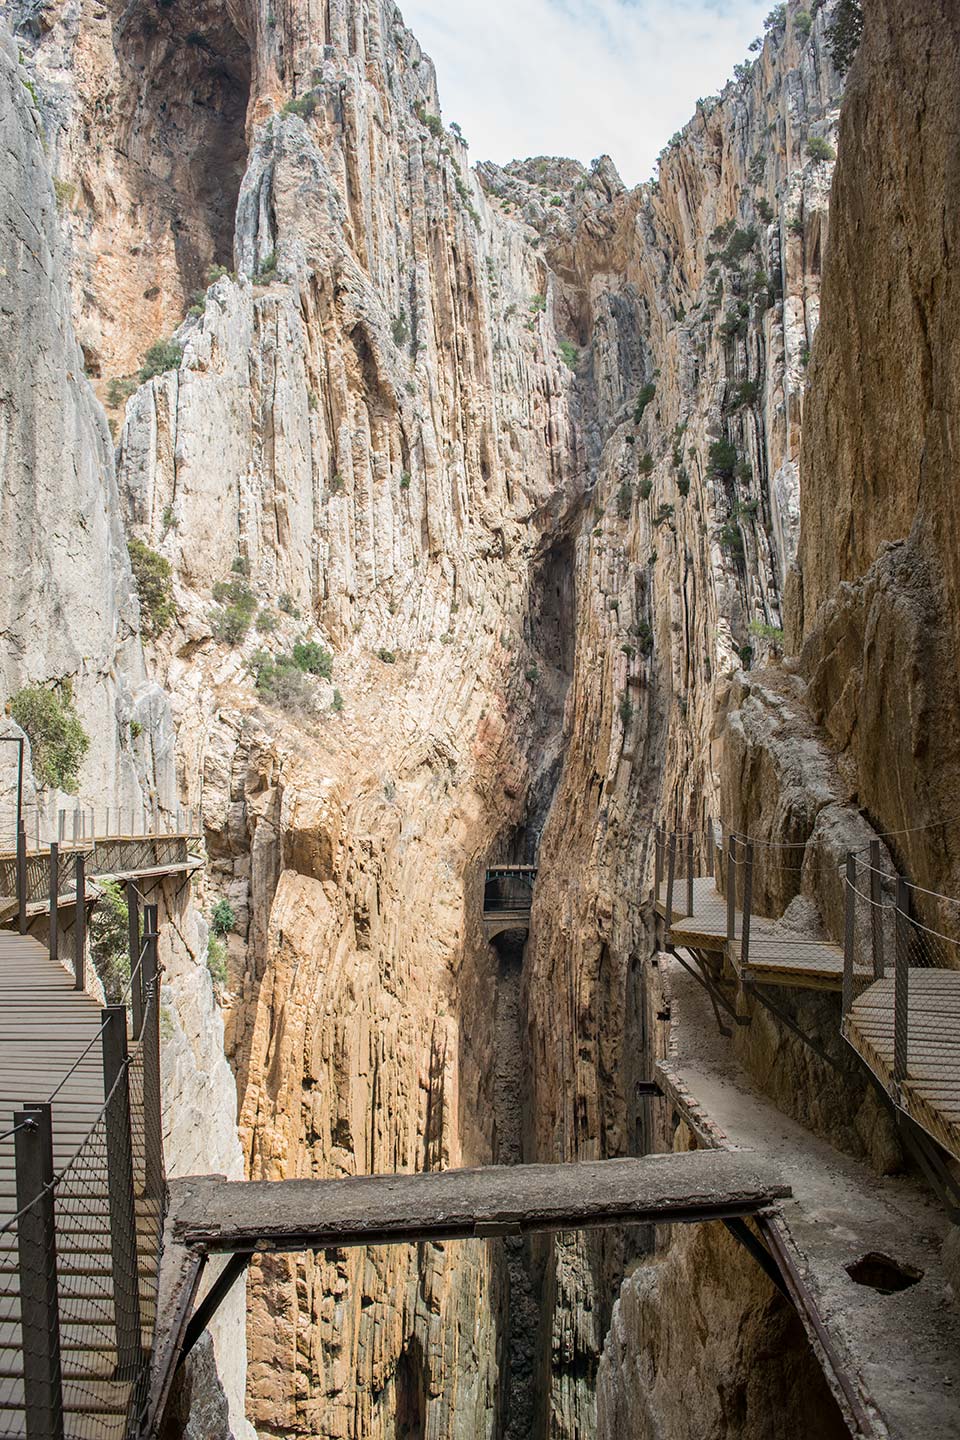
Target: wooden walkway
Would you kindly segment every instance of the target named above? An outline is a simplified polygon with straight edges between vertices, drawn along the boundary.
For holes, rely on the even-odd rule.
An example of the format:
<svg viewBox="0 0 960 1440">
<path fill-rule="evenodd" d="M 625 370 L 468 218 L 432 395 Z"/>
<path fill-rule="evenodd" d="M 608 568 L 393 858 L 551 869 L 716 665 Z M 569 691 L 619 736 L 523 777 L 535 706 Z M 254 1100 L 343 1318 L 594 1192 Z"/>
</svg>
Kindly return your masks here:
<svg viewBox="0 0 960 1440">
<path fill-rule="evenodd" d="M 0 1133 L 6 1137 L 23 1102 L 47 1101 L 73 1066 L 77 1065 L 52 1102 L 54 1165 L 56 1173 L 70 1161 L 96 1124 L 105 1101 L 101 1033 L 104 1011 L 90 995 L 75 990 L 72 975 L 50 960 L 46 947 L 29 937 L 0 930 Z M 76 1191 L 58 1201 L 57 1244 L 66 1433 L 94 1440 L 123 1440 L 130 1384 L 113 1380 L 117 1356 L 111 1276 L 112 1265 L 105 1154 L 92 1145 L 78 1169 Z M 25 1436 L 21 1318 L 17 1228 L 3 1229 L 17 1213 L 14 1137 L 0 1140 L 0 1437 Z"/>
<path fill-rule="evenodd" d="M 843 979 L 843 952 L 841 947 L 790 933 L 781 922 L 751 914 L 748 961 L 744 966 L 741 957 L 743 917 L 739 909 L 734 911 L 734 941 L 730 942 L 727 935 L 727 902 L 717 889 L 713 877 L 703 877 L 693 881 L 694 903 L 692 914 L 686 914 L 687 887 L 685 879 L 678 881 L 674 889 L 672 915 L 667 924 L 666 940 L 672 946 L 719 956 L 730 966 L 729 974 L 764 984 L 840 991 Z M 667 920 L 664 890 L 655 904 L 656 912 Z"/>
<path fill-rule="evenodd" d="M 909 970 L 909 998 L 907 1032 L 907 1077 L 899 1084 L 899 1103 L 902 1109 L 953 1156 L 960 1160 L 960 971 L 917 967 Z M 854 1000 L 844 1025 L 844 1034 L 865 1063 L 890 1092 L 894 1088 L 894 976 L 890 975 L 872 984 Z"/>
</svg>

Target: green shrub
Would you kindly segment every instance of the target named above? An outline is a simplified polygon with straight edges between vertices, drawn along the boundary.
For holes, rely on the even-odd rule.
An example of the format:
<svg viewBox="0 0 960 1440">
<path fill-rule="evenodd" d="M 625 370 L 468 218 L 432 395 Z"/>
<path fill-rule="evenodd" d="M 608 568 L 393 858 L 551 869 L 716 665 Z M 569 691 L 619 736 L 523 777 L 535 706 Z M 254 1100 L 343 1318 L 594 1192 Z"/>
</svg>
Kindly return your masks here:
<svg viewBox="0 0 960 1440">
<path fill-rule="evenodd" d="M 672 519 L 675 512 L 673 504 L 664 501 L 659 507 L 658 511 L 654 519 L 654 524 L 658 526 Z"/>
<path fill-rule="evenodd" d="M 230 902 L 225 898 L 221 897 L 214 905 L 211 918 L 211 928 L 215 934 L 222 936 L 233 930 L 236 922 L 236 914 Z"/>
<path fill-rule="evenodd" d="M 835 160 L 836 152 L 831 144 L 825 138 L 814 136 L 809 138 L 806 147 L 806 154 L 816 162 L 826 162 Z"/>
<path fill-rule="evenodd" d="M 124 893 L 119 883 L 111 880 L 102 880 L 97 882 L 101 894 L 90 918 L 90 952 L 96 972 L 103 986 L 107 1004 L 118 1004 L 122 1002 L 130 974 L 128 907 Z"/>
<path fill-rule="evenodd" d="M 773 221 L 775 212 L 770 202 L 764 196 L 756 202 L 757 215 L 764 224 L 769 224 Z"/>
<path fill-rule="evenodd" d="M 255 270 L 254 279 L 257 283 L 268 284 L 277 277 L 277 261 L 275 251 L 271 251 Z"/>
<path fill-rule="evenodd" d="M 628 696 L 624 695 L 621 699 L 619 705 L 619 716 L 624 729 L 628 726 L 633 714 L 633 708 Z"/>
<path fill-rule="evenodd" d="M 642 387 L 638 394 L 634 412 L 634 423 L 639 424 L 642 419 L 645 410 L 654 397 L 656 392 L 656 386 L 654 382 L 649 382 Z"/>
<path fill-rule="evenodd" d="M 759 382 L 755 380 L 745 380 L 735 387 L 731 395 L 729 405 L 732 410 L 755 404 L 760 394 Z"/>
<path fill-rule="evenodd" d="M 647 476 L 652 475 L 655 464 L 652 454 L 648 451 L 643 454 L 639 461 L 638 467 L 640 475 Z"/>
<path fill-rule="evenodd" d="M 338 713 L 342 712 L 344 705 L 344 700 L 341 691 L 335 687 L 331 704 L 331 708 Z"/>
<path fill-rule="evenodd" d="M 259 633 L 264 634 L 268 634 L 274 632 L 277 628 L 279 623 L 277 615 L 267 607 L 263 607 L 258 612 L 256 618 L 256 628 Z"/>
<path fill-rule="evenodd" d="M 135 741 L 139 738 L 143 731 L 143 725 L 138 721 L 134 719 L 129 722 L 128 730 L 131 741 Z"/>
<path fill-rule="evenodd" d="M 273 656 L 263 649 L 256 651 L 251 658 L 249 666 L 258 694 L 288 711 L 299 711 L 311 709 L 314 701 L 313 691 L 304 671 L 296 662 L 292 655 L 280 654 Z"/>
<path fill-rule="evenodd" d="M 393 339 L 395 344 L 399 347 L 403 347 L 409 339 L 410 333 L 405 310 L 402 308 L 393 323 L 391 329 Z"/>
<path fill-rule="evenodd" d="M 171 529 L 176 530 L 178 527 L 178 521 L 174 507 L 172 502 L 168 502 L 164 507 L 162 512 L 161 523 L 163 535 L 166 535 Z"/>
<path fill-rule="evenodd" d="M 400 483 L 400 490 L 409 490 L 412 478 L 410 472 L 406 471 L 401 472 Z"/>
<path fill-rule="evenodd" d="M 155 377 L 179 368 L 183 354 L 183 346 L 172 340 L 154 342 L 147 351 L 138 374 L 139 383 L 143 384 Z"/>
<path fill-rule="evenodd" d="M 427 111 L 423 102 L 417 102 L 414 108 L 418 119 L 429 131 L 436 138 L 440 138 L 443 134 L 443 126 L 440 117 Z"/>
<path fill-rule="evenodd" d="M 728 439 L 721 438 L 711 444 L 709 451 L 709 458 L 710 472 L 716 479 L 732 480 L 737 460 L 737 449 Z"/>
<path fill-rule="evenodd" d="M 231 572 L 245 577 L 249 577 L 251 568 L 249 558 L 238 554 L 231 563 Z"/>
<path fill-rule="evenodd" d="M 137 381 L 135 377 L 112 378 L 107 385 L 106 394 L 106 403 L 109 408 L 118 409 L 125 404 L 127 399 L 133 394 L 137 387 Z"/>
<path fill-rule="evenodd" d="M 782 644 L 784 637 L 784 632 L 782 628 L 771 625 L 765 622 L 755 620 L 750 622 L 749 627 L 750 633 L 757 637 L 769 640 L 776 644 Z"/>
<path fill-rule="evenodd" d="M 685 497 L 689 494 L 690 484 L 689 474 L 685 468 L 681 468 L 677 477 L 677 486 L 678 492 L 681 496 Z"/>
<path fill-rule="evenodd" d="M 218 934 L 211 932 L 208 937 L 207 950 L 207 965 L 208 971 L 215 986 L 219 988 L 225 986 L 227 979 L 227 946 L 225 940 Z"/>
<path fill-rule="evenodd" d="M 383 663 L 393 665 L 396 661 L 396 654 L 390 650 L 385 648 L 380 648 L 377 653 L 379 658 Z"/>
<path fill-rule="evenodd" d="M 278 609 L 283 613 L 298 619 L 300 613 L 289 593 L 285 592 L 279 597 L 278 604 Z"/>
<path fill-rule="evenodd" d="M 793 18 L 794 27 L 798 35 L 802 38 L 808 37 L 812 29 L 813 21 L 809 12 L 801 10 L 796 13 Z"/>
<path fill-rule="evenodd" d="M 227 276 L 231 278 L 235 278 L 233 272 L 229 271 L 226 267 L 220 264 L 211 264 L 207 270 L 206 277 L 208 286 L 215 284 L 221 278 Z"/>
<path fill-rule="evenodd" d="M 546 298 L 541 294 L 534 294 L 531 298 L 529 304 L 530 311 L 534 314 L 541 313 L 546 310 Z"/>
<path fill-rule="evenodd" d="M 755 225 L 745 229 L 735 229 L 720 258 L 727 265 L 735 265 L 747 254 L 755 248 L 759 236 Z"/>
<path fill-rule="evenodd" d="M 828 43 L 834 64 L 840 74 L 846 74 L 855 57 L 862 36 L 863 24 L 862 0 L 839 0 L 828 30 Z"/>
<path fill-rule="evenodd" d="M 647 620 L 643 618 L 634 628 L 634 632 L 637 638 L 639 651 L 644 658 L 649 657 L 653 650 L 654 644 L 654 638 L 652 628 Z M 651 553 L 651 564 L 656 558 L 656 552 Z"/>
<path fill-rule="evenodd" d="M 141 620 L 141 631 L 149 638 L 155 638 L 172 623 L 176 615 L 176 607 L 172 597 L 172 572 L 170 562 L 139 539 L 128 540 L 128 551 L 135 584 L 140 602 Z"/>
<path fill-rule="evenodd" d="M 217 582 L 213 588 L 213 598 L 221 608 L 212 616 L 212 627 L 215 638 L 223 643 L 238 644 L 245 638 L 257 609 L 258 599 L 244 578 L 239 577 L 230 580 Z"/>
<path fill-rule="evenodd" d="M 329 486 L 331 494 L 338 494 L 342 493 L 345 487 L 345 483 L 341 475 L 337 472 L 331 479 Z"/>
<path fill-rule="evenodd" d="M 317 675 L 325 679 L 330 679 L 332 673 L 333 657 L 331 653 L 315 641 L 299 641 L 294 645 L 291 658 L 293 663 L 300 671 Z"/>
<path fill-rule="evenodd" d="M 640 482 L 639 487 L 639 494 L 641 499 L 648 500 L 652 492 L 653 482 L 649 476 L 645 476 Z"/>
<path fill-rule="evenodd" d="M 572 370 L 576 370 L 579 360 L 579 349 L 570 342 L 564 340 L 559 342 L 559 349 L 564 363 Z"/>
<path fill-rule="evenodd" d="M 80 765 L 89 748 L 89 739 L 68 695 L 62 701 L 53 690 L 37 685 L 23 687 L 10 701 L 10 714 L 30 740 L 33 771 L 40 784 L 54 786 L 69 793 L 76 792 Z"/>
<path fill-rule="evenodd" d="M 753 656 L 753 647 L 747 643 L 739 647 L 738 654 L 742 665 L 745 670 L 750 670 Z"/>
<path fill-rule="evenodd" d="M 619 488 L 617 496 L 617 508 L 619 516 L 624 519 L 629 518 L 632 509 L 633 493 L 633 489 L 632 484 L 628 481 L 624 481 Z"/>
<path fill-rule="evenodd" d="M 742 560 L 745 554 L 743 537 L 739 526 L 733 521 L 727 521 L 721 528 L 719 535 L 721 547 L 736 560 Z"/>
<path fill-rule="evenodd" d="M 531 683 L 536 683 L 540 677 L 540 669 L 535 663 L 530 665 L 525 669 L 524 674 L 526 680 Z"/>
<path fill-rule="evenodd" d="M 284 115 L 295 115 L 305 119 L 311 118 L 317 106 L 319 98 L 317 91 L 311 91 L 301 97 L 288 100 L 281 109 Z"/>
<path fill-rule="evenodd" d="M 755 153 L 751 160 L 747 170 L 747 177 L 751 184 L 758 185 L 763 181 L 765 173 L 766 165 L 764 154 L 762 150 Z"/>
</svg>

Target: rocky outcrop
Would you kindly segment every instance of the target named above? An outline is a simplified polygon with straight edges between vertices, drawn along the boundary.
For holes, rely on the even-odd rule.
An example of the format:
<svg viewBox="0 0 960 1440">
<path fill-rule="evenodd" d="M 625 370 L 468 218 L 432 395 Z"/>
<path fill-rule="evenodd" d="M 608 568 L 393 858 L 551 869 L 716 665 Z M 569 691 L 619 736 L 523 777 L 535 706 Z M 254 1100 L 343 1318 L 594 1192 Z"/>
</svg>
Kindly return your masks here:
<svg viewBox="0 0 960 1440">
<path fill-rule="evenodd" d="M 804 498 L 794 630 L 813 711 L 844 758 L 860 802 L 885 830 L 914 830 L 900 840 L 902 862 L 918 882 L 955 893 L 958 877 L 949 828 L 917 829 L 953 819 L 957 761 L 952 742 L 958 703 L 954 661 L 957 643 L 956 493 L 952 482 L 958 378 L 951 335 L 957 308 L 952 148 L 947 138 L 956 127 L 960 26 L 954 7 L 943 3 L 902 4 L 886 2 L 870 8 L 844 111 L 840 161 L 834 192 L 833 236 L 825 276 L 824 324 L 815 349 L 803 453 Z"/>
</svg>

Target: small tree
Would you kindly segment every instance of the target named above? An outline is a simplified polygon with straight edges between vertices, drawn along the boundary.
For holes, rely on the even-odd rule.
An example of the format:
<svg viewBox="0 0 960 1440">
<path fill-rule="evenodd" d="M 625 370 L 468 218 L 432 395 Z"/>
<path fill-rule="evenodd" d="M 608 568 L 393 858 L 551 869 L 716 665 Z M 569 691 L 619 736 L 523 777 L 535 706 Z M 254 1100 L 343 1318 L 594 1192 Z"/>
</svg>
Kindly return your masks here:
<svg viewBox="0 0 960 1440">
<path fill-rule="evenodd" d="M 154 638 L 170 625 L 176 616 L 176 609 L 172 596 L 172 573 L 169 561 L 137 538 L 128 541 L 128 551 L 141 609 L 141 629 L 148 638 Z"/>
<path fill-rule="evenodd" d="M 222 936 L 233 930 L 236 922 L 235 910 L 226 898 L 221 897 L 214 905 L 211 917 L 211 927 L 215 934 Z"/>
<path fill-rule="evenodd" d="M 825 138 L 814 136 L 807 141 L 806 150 L 807 155 L 817 163 L 833 161 L 836 157 L 836 153 L 832 145 Z"/>
<path fill-rule="evenodd" d="M 119 883 L 109 880 L 98 881 L 101 896 L 90 920 L 90 947 L 95 970 L 103 985 L 105 996 L 109 1004 L 121 1004 L 130 975 L 128 916 L 128 904 Z"/>
<path fill-rule="evenodd" d="M 861 41 L 863 29 L 863 15 L 862 0 L 839 0 L 827 33 L 828 44 L 834 64 L 840 74 L 846 74 L 853 62 Z"/>
<path fill-rule="evenodd" d="M 138 377 L 141 384 L 168 371 L 179 368 L 183 354 L 183 347 L 173 340 L 157 341 L 147 349 Z"/>
<path fill-rule="evenodd" d="M 331 679 L 333 659 L 332 653 L 314 641 L 299 641 L 293 646 L 292 657 L 294 665 L 302 672 L 314 674 L 326 679 Z"/>
<path fill-rule="evenodd" d="M 53 691 L 38 685 L 24 687 L 11 698 L 10 715 L 26 734 L 30 742 L 34 774 L 41 784 L 53 786 L 70 793 L 77 790 L 79 768 L 89 748 L 89 739 L 69 697 L 60 700 Z"/>
</svg>

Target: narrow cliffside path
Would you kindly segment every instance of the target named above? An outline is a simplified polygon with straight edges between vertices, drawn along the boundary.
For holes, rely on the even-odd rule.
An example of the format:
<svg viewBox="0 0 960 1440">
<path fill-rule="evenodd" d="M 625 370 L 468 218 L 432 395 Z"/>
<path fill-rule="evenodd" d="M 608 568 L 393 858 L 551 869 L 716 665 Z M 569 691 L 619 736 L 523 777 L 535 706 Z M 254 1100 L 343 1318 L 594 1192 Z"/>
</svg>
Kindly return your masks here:
<svg viewBox="0 0 960 1440">
<path fill-rule="evenodd" d="M 902 1440 L 956 1440 L 960 1435 L 960 1311 L 952 1301 L 940 1251 L 948 1225 L 941 1209 L 921 1186 L 904 1177 L 880 1177 L 786 1116 L 754 1086 L 716 1027 L 707 995 L 675 959 L 662 954 L 659 961 L 672 1020 L 672 1055 L 656 1067 L 661 1086 L 705 1146 L 761 1153 L 779 1168 L 792 1187 L 792 1198 L 783 1203 L 778 1222 L 830 1338 L 875 1425 L 874 1433 Z M 893 1294 L 854 1281 L 846 1268 L 873 1253 L 889 1256 L 913 1283 Z"/>
</svg>

